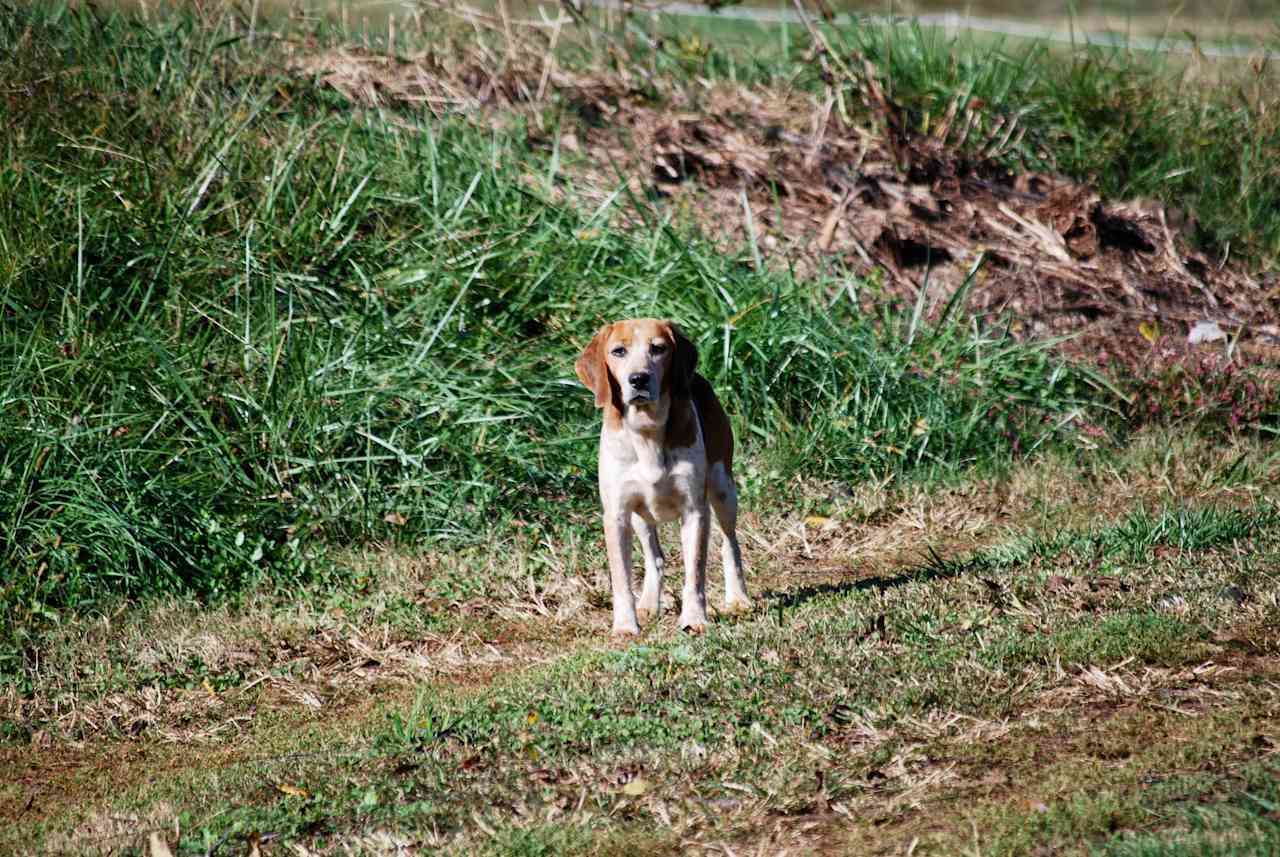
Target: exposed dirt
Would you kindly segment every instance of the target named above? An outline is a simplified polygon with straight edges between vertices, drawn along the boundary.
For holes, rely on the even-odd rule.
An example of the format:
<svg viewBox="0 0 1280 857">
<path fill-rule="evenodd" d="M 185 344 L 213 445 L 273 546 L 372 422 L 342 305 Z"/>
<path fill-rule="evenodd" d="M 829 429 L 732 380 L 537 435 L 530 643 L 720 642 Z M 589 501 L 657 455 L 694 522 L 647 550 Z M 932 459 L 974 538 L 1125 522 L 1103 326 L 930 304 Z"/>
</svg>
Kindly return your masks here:
<svg viewBox="0 0 1280 857">
<path fill-rule="evenodd" d="M 1105 200 L 1090 186 L 1059 176 L 1009 170 L 1003 157 L 1026 131 L 1016 119 L 988 115 L 980 102 L 956 103 L 923 135 L 885 92 L 869 63 L 849 70 L 861 106 L 847 104 L 845 121 L 832 88 L 829 97 L 720 84 L 684 88 L 635 68 L 625 73 L 572 74 L 529 52 L 487 56 L 474 53 L 447 66 L 433 55 L 404 60 L 349 50 L 296 53 L 291 70 L 360 104 L 460 112 L 494 123 L 523 113 L 534 144 L 559 148 L 570 185 L 562 193 L 588 206 L 612 194 L 624 179 L 638 198 L 689 217 L 730 253 L 754 243 L 764 262 L 807 274 L 836 269 L 873 277 L 880 287 L 859 289 L 848 277 L 833 281 L 866 307 L 889 301 L 938 315 L 968 278 L 967 308 L 981 323 L 1006 324 L 1020 337 L 1071 337 L 1058 346 L 1070 356 L 1128 367 L 1148 359 L 1155 345 L 1168 359 L 1182 354 L 1197 323 L 1205 342 L 1237 337 L 1242 348 L 1272 363 L 1280 359 L 1280 275 L 1254 273 L 1231 259 L 1208 257 L 1190 244 L 1190 217 L 1152 202 Z M 543 131 L 542 109 L 557 103 L 569 120 Z"/>
</svg>

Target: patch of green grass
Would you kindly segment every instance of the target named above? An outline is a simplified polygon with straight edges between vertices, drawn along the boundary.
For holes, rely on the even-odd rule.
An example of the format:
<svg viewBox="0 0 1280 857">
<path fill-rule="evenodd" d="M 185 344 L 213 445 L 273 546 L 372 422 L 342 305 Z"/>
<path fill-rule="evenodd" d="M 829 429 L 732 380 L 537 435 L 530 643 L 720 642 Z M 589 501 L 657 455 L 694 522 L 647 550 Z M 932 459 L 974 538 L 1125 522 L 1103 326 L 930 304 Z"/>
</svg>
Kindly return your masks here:
<svg viewBox="0 0 1280 857">
<path fill-rule="evenodd" d="M 1092 392 L 1087 378 L 1054 362 L 1045 349 L 971 331 L 956 317 L 929 328 L 909 318 L 866 319 L 844 301 L 828 302 L 826 284 L 747 269 L 661 224 L 625 236 L 546 199 L 556 168 L 528 152 L 521 136 L 411 118 L 399 126 L 335 104 L 321 90 L 259 74 L 262 59 L 242 43 L 181 14 L 149 25 L 89 9 L 12 7 L 0 25 L 11 92 L 24 91 L 0 169 L 0 481 L 0 558 L 12 571 L 0 592 L 0 658 L 7 673 L 29 655 L 38 628 L 112 599 L 171 592 L 218 598 L 264 576 L 285 586 L 328 567 L 328 547 L 383 539 L 456 543 L 479 539 L 518 516 L 545 523 L 592 507 L 595 415 L 571 373 L 573 358 L 600 321 L 630 315 L 665 315 L 681 321 L 702 350 L 701 370 L 721 389 L 744 446 L 744 493 L 775 496 L 795 476 L 854 478 L 884 474 L 926 476 L 999 461 L 1048 441 Z"/>
<path fill-rule="evenodd" d="M 1156 545 L 1163 545 L 1181 551 L 1201 550 L 1249 538 L 1275 525 L 1280 519 L 1280 510 L 1273 506 L 1265 505 L 1252 510 L 1245 510 L 1214 506 L 1164 508 L 1157 515 L 1145 508 L 1134 509 L 1124 521 L 1100 534 L 1095 540 L 1103 557 L 1119 556 L 1131 562 L 1147 557 Z"/>
<path fill-rule="evenodd" d="M 930 577 L 952 577 L 963 573 L 1000 571 L 1028 563 L 1035 563 L 1041 568 L 1052 569 L 1056 561 L 1067 559 L 1075 563 L 1088 563 L 1105 572 L 1112 572 L 1120 564 L 1143 566 L 1154 558 L 1156 547 L 1178 552 L 1201 551 L 1242 541 L 1264 534 L 1280 522 L 1280 511 L 1271 503 L 1261 503 L 1251 508 L 1243 509 L 1211 504 L 1197 506 L 1176 503 L 1164 505 L 1156 513 L 1142 505 L 1134 508 L 1117 523 L 1080 530 L 1071 530 L 1016 537 L 969 557 L 946 559 L 936 556 L 917 573 Z"/>
<path fill-rule="evenodd" d="M 554 857 L 567 854 L 599 853 L 598 844 L 588 831 L 578 827 L 550 824 L 532 830 L 511 826 L 496 831 L 484 853 L 517 857 Z"/>
<path fill-rule="evenodd" d="M 1112 838 L 1094 852 L 1109 857 L 1236 857 L 1280 853 L 1280 782 L 1275 771 L 1263 772 L 1261 777 L 1255 769 L 1248 789 L 1239 791 L 1234 800 L 1187 809 L 1178 814 L 1182 818 L 1168 818 L 1165 823 L 1179 821 L 1177 832 L 1130 833 Z"/>
<path fill-rule="evenodd" d="M 1071 665 L 1117 663 L 1131 656 L 1145 663 L 1185 663 L 1201 650 L 1192 644 L 1204 634 L 1200 629 L 1176 617 L 1148 610 L 1137 609 L 1114 612 L 1095 621 L 1059 630 L 1047 635 L 1012 633 L 988 644 L 985 660 L 996 667 L 1022 663 L 1031 666 L 1046 666 L 1058 662 Z"/>
</svg>

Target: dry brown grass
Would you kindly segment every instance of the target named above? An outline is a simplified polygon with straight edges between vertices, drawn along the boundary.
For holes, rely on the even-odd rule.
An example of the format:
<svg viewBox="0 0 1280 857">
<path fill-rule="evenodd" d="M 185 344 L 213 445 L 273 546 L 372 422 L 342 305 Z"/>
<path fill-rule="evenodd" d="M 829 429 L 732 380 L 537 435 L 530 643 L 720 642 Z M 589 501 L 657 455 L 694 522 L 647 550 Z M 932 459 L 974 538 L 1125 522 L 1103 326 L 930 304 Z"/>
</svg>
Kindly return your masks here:
<svg viewBox="0 0 1280 857">
<path fill-rule="evenodd" d="M 1120 700 L 1105 693 L 1071 697 L 1069 704 L 1040 709 L 989 734 L 944 734 L 899 752 L 905 758 L 952 756 L 950 766 L 931 773 L 939 785 L 920 791 L 909 811 L 901 802 L 867 801 L 851 825 L 828 831 L 828 845 L 838 852 L 947 854 L 972 846 L 1007 852 L 1018 831 L 1033 816 L 1092 811 L 1078 803 L 1084 782 L 1110 806 L 1138 807 L 1151 784 L 1185 776 L 1231 776 L 1232 771 L 1278 757 L 1280 742 L 1273 717 L 1280 711 L 1280 663 L 1272 659 L 1264 666 L 1254 662 L 1243 666 L 1259 680 L 1245 679 L 1228 665 L 1202 670 L 1204 701 L 1193 713 L 1136 696 Z M 1088 853 L 1088 839 L 1078 834 L 1060 840 L 1057 853 Z M 915 778 L 925 782 L 932 764 L 917 760 Z"/>
</svg>

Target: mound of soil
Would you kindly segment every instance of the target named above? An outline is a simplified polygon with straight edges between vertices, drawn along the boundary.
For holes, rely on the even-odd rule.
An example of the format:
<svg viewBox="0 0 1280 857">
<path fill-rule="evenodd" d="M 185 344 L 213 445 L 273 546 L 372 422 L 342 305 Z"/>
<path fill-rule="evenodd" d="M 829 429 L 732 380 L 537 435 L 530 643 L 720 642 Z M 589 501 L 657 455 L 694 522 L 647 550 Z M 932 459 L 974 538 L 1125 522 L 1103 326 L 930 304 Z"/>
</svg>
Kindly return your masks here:
<svg viewBox="0 0 1280 857">
<path fill-rule="evenodd" d="M 958 102 L 925 134 L 884 91 L 869 63 L 859 69 L 855 91 L 863 109 L 839 109 L 837 98 L 715 84 L 685 87 L 654 79 L 641 69 L 590 75 L 566 73 L 549 60 L 530 56 L 477 57 L 447 66 L 431 56 L 406 61 L 346 50 L 298 55 L 292 69 L 369 106 L 422 106 L 436 113 L 463 111 L 490 121 L 522 111 L 530 128 L 539 128 L 545 103 L 554 98 L 572 121 L 561 121 L 558 141 L 532 131 L 533 142 L 583 156 L 562 159 L 572 180 L 562 192 L 587 206 L 612 194 L 623 177 L 637 194 L 693 219 L 728 252 L 741 252 L 752 242 L 766 264 L 787 264 L 804 275 L 832 269 L 871 278 L 872 289 L 847 276 L 834 279 L 862 304 L 923 302 L 927 314 L 937 314 L 968 281 L 967 310 L 980 321 L 1008 325 L 1020 337 L 1065 337 L 1057 347 L 1070 356 L 1128 367 L 1150 358 L 1153 348 L 1173 357 L 1195 344 L 1237 340 L 1237 347 L 1271 362 L 1280 358 L 1280 276 L 1253 274 L 1231 260 L 1208 258 L 1190 242 L 1188 220 L 1151 201 L 1104 201 L 1093 187 L 1061 176 L 1010 170 L 1004 157 L 1025 131 L 1015 118 L 983 116 L 983 104 Z"/>
</svg>

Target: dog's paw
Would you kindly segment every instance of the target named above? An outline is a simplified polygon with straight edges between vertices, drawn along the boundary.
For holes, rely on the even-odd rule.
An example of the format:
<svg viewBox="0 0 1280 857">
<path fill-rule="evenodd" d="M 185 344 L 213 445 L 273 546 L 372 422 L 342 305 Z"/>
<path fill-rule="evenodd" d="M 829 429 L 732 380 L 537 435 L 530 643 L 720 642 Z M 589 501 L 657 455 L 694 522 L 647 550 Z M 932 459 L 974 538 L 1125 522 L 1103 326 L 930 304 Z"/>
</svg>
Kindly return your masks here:
<svg viewBox="0 0 1280 857">
<path fill-rule="evenodd" d="M 623 639 L 637 637 L 641 633 L 638 624 L 632 623 L 633 624 L 615 625 L 611 632 L 611 636 L 616 639 Z"/>
<path fill-rule="evenodd" d="M 661 601 L 657 598 L 648 599 L 642 595 L 637 605 L 636 613 L 640 621 L 647 622 L 660 616 L 661 609 Z"/>
<path fill-rule="evenodd" d="M 727 614 L 746 614 L 752 612 L 755 607 L 754 603 L 748 598 L 744 597 L 741 597 L 726 601 L 724 612 Z"/>
<path fill-rule="evenodd" d="M 682 616 L 679 623 L 680 630 L 691 634 L 698 635 L 705 633 L 707 621 L 705 616 Z"/>
</svg>

